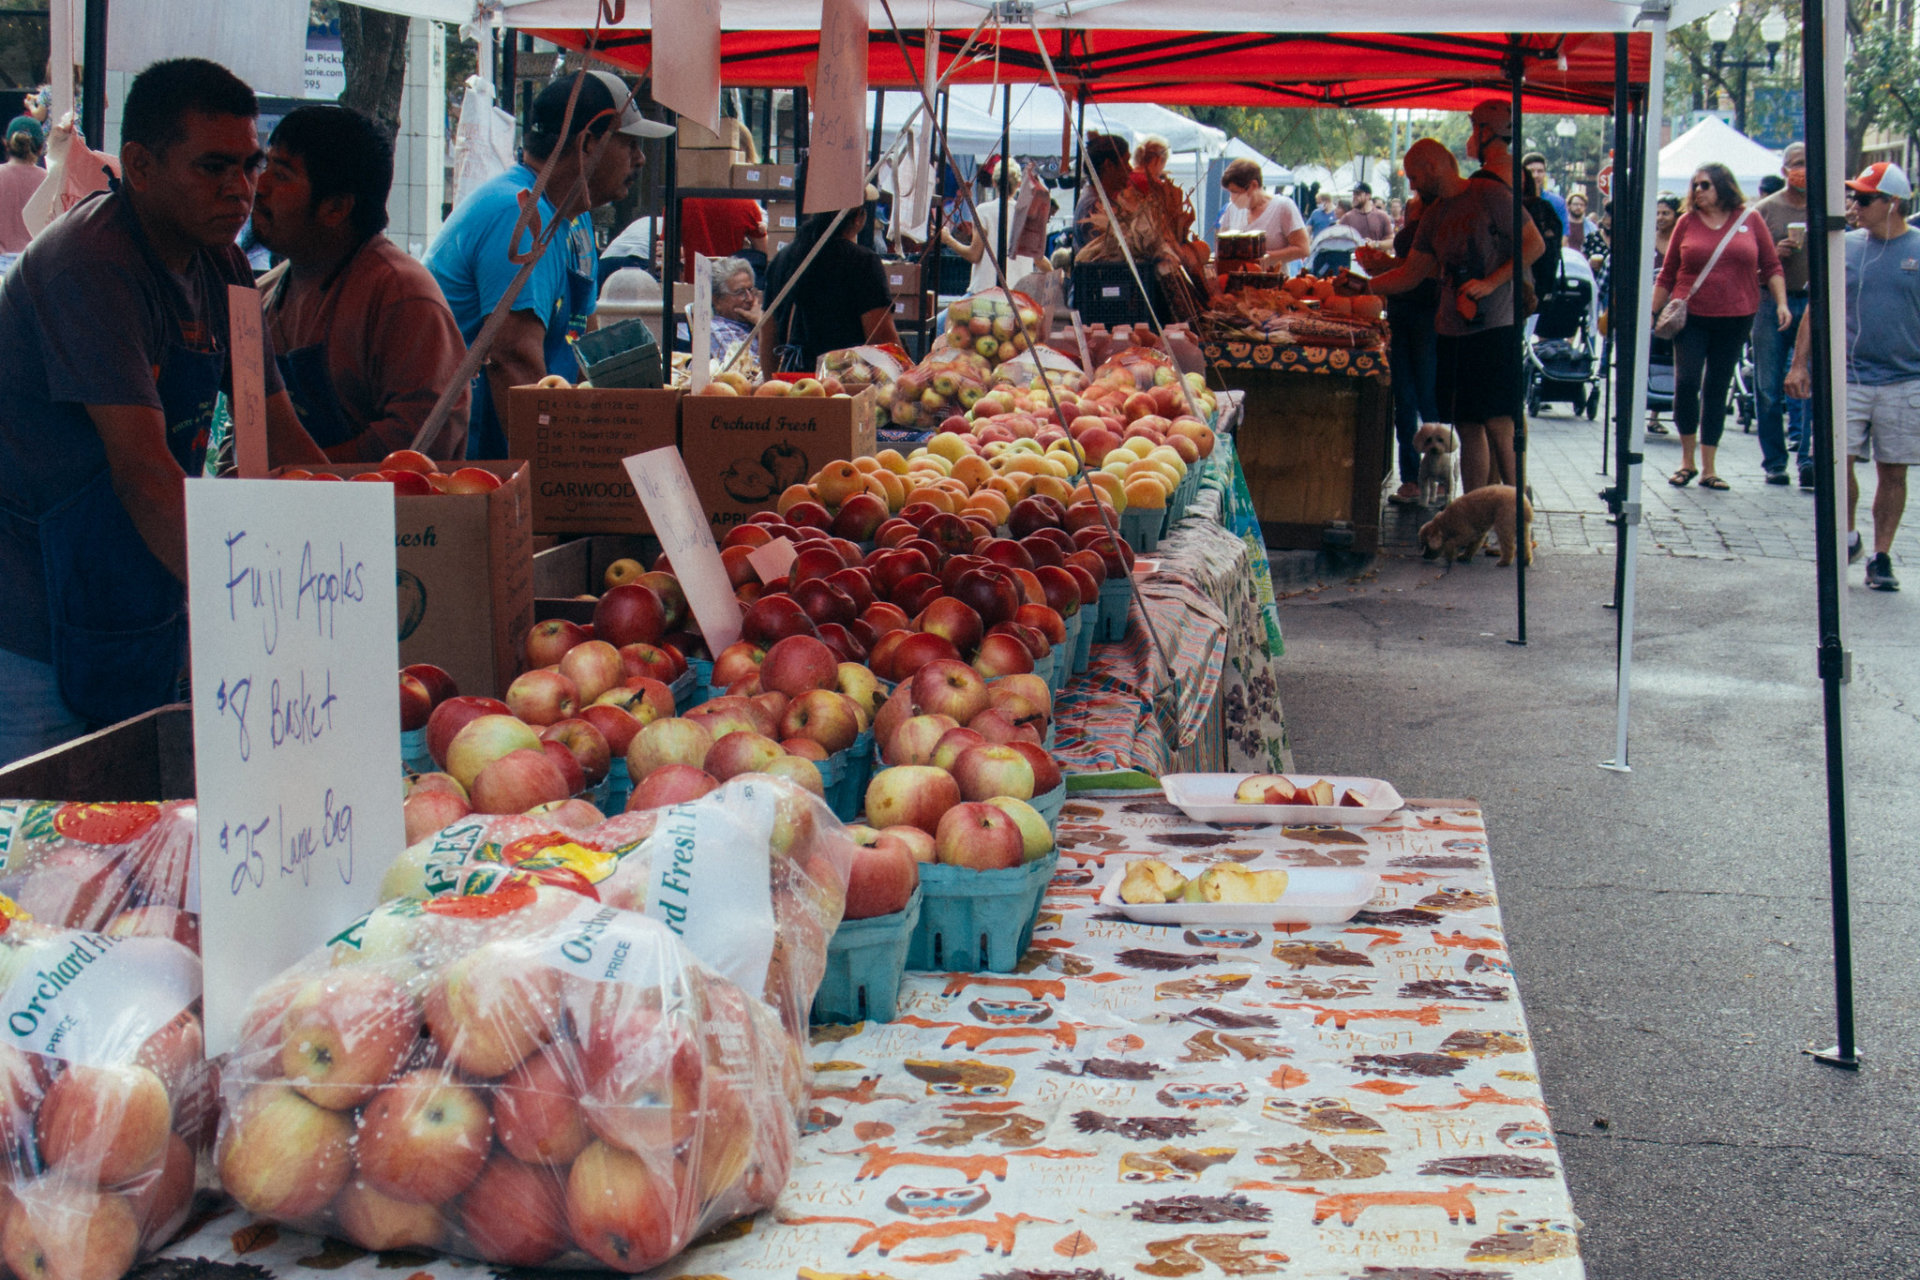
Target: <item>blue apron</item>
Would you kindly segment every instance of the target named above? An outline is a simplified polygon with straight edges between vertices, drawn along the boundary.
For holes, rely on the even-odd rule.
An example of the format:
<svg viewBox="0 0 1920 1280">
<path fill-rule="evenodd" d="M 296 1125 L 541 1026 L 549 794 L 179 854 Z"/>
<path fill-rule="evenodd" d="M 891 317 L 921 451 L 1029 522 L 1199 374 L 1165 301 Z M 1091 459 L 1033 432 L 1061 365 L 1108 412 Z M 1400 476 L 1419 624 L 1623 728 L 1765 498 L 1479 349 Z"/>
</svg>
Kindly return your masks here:
<svg viewBox="0 0 1920 1280">
<path fill-rule="evenodd" d="M 569 233 L 573 260 L 567 271 L 567 288 L 562 307 L 548 318 L 542 352 L 546 371 L 577 382 L 582 375 L 571 341 L 583 332 L 597 301 L 596 260 L 590 223 L 577 223 Z M 492 399 L 490 381 L 484 365 L 473 381 L 470 421 L 466 455 L 469 459 L 506 459 L 509 455 L 504 423 Z"/>
<path fill-rule="evenodd" d="M 331 380 L 327 344 L 324 340 L 274 356 L 283 382 L 299 419 L 316 444 L 325 451 L 348 441 L 356 434 L 342 407 Z M 323 303 L 318 331 L 329 334 L 336 301 L 335 286 L 359 254 L 357 250 L 341 263 L 322 285 Z M 281 303 L 291 271 L 290 266 L 275 286 L 264 308 L 270 314 Z"/>
<path fill-rule="evenodd" d="M 97 726 L 116 722 L 174 700 L 187 659 L 186 587 L 150 552 L 112 485 L 111 470 L 106 468 L 39 518 L 38 529 L 48 597 L 53 659 L 61 698 L 75 714 Z M 190 476 L 200 468 L 227 365 L 226 353 L 195 351 L 176 338 L 164 356 L 156 384 L 166 424 L 169 450 Z"/>
</svg>

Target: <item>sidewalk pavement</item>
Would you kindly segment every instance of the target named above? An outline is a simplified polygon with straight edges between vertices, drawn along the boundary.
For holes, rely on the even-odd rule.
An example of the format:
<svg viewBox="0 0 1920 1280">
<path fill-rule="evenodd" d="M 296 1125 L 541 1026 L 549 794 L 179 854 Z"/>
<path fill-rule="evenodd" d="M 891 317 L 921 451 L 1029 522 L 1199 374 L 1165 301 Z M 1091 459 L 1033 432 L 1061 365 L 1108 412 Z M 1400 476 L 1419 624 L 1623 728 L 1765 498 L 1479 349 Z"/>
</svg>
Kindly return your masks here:
<svg viewBox="0 0 1920 1280">
<path fill-rule="evenodd" d="M 1920 580 L 1898 595 L 1868 592 L 1855 566 L 1845 597 L 1854 673 L 1848 696 L 1852 893 L 1862 1071 L 1838 1072 L 1802 1055 L 1835 1039 L 1821 705 L 1815 673 L 1811 495 L 1761 484 L 1753 438 L 1728 436 L 1724 469 L 1731 493 L 1672 490 L 1663 477 L 1678 461 L 1672 438 L 1648 442 L 1650 538 L 1640 563 L 1630 774 L 1597 768 L 1614 750 L 1615 652 L 1610 529 L 1599 515 L 1599 426 L 1551 416 L 1536 425 L 1533 453 L 1541 548 L 1528 578 L 1530 645 L 1516 648 L 1513 574 L 1487 561 L 1448 570 L 1391 547 L 1355 578 L 1328 578 L 1283 600 L 1282 696 L 1301 769 L 1386 776 L 1406 795 L 1475 795 L 1485 805 L 1509 942 L 1593 1280 L 1802 1280 L 1809 1275 L 1871 1280 L 1920 1277 L 1910 1226 L 1920 1219 L 1920 897 L 1913 884 L 1913 777 L 1920 772 Z"/>
</svg>

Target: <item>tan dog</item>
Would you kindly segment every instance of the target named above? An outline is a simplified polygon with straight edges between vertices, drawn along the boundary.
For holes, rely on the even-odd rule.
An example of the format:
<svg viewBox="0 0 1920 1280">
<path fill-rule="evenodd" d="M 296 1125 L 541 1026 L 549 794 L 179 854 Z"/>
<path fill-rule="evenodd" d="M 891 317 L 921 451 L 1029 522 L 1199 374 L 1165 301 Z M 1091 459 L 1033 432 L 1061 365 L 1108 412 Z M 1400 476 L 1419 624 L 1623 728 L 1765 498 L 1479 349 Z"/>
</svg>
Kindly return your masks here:
<svg viewBox="0 0 1920 1280">
<path fill-rule="evenodd" d="M 1444 507 L 1452 498 L 1456 475 L 1456 444 L 1453 429 L 1445 424 L 1428 423 L 1421 426 L 1416 433 L 1414 444 L 1419 457 L 1418 479 L 1421 505 L 1431 508 Z"/>
<path fill-rule="evenodd" d="M 1512 564 L 1517 539 L 1515 505 L 1516 492 L 1512 486 L 1490 485 L 1461 494 L 1419 530 L 1419 536 L 1424 558 L 1470 561 L 1482 547 L 1489 532 L 1497 529 L 1500 549 L 1499 566 Z M 1524 563 L 1532 564 L 1532 541 L 1529 537 Z M 1533 517 L 1531 505 L 1526 504 L 1529 525 Z"/>
</svg>

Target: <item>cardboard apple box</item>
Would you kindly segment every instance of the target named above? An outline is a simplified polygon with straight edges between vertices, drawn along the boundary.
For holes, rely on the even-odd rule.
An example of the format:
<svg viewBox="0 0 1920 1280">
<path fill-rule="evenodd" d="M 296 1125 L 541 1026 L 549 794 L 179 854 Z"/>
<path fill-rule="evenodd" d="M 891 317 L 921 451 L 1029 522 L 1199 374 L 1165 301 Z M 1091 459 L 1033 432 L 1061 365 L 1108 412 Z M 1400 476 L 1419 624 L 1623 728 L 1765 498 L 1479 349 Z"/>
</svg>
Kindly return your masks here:
<svg viewBox="0 0 1920 1280">
<path fill-rule="evenodd" d="M 509 392 L 508 437 L 511 452 L 530 461 L 534 534 L 608 533 L 651 533 L 653 528 L 622 464 L 623 457 L 677 444 L 680 389 L 626 389 L 513 387 Z"/>
<path fill-rule="evenodd" d="M 434 663 L 449 672 L 462 693 L 500 697 L 518 671 L 517 640 L 533 623 L 532 500 L 528 463 L 513 460 L 460 462 L 501 477 L 501 487 L 484 494 L 395 496 L 395 517 L 399 656 L 401 664 Z M 306 467 L 347 476 L 380 469 L 376 463 Z"/>
<path fill-rule="evenodd" d="M 871 387 L 854 397 L 740 397 L 688 395 L 681 402 L 681 454 L 717 538 L 758 511 L 772 509 L 780 493 L 790 484 L 801 483 L 830 461 L 870 455 L 876 451 L 875 395 Z"/>
</svg>

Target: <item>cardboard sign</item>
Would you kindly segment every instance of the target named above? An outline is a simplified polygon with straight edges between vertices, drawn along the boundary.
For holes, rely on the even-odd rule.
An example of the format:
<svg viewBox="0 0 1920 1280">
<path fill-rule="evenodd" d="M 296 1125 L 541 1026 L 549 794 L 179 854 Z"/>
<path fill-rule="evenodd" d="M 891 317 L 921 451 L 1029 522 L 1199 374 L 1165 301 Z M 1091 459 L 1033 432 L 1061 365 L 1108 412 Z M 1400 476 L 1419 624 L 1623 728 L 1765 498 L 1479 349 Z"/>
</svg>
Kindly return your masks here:
<svg viewBox="0 0 1920 1280">
<path fill-rule="evenodd" d="M 867 166 L 867 115 L 868 20 L 866 0 L 822 0 L 817 86 L 811 98 L 812 122 L 809 144 L 804 213 L 856 208 L 864 202 Z"/>
<path fill-rule="evenodd" d="M 248 999 L 259 986 L 377 904 L 379 882 L 393 856 L 405 846 L 400 761 L 394 493 L 388 485 L 189 479 L 185 488 L 206 1039 L 210 1055 L 234 1048 Z"/>
<path fill-rule="evenodd" d="M 652 94 L 655 101 L 717 133 L 720 127 L 721 0 L 674 0 L 669 4 L 653 5 L 654 47 L 673 50 L 673 56 L 657 59 L 652 67 Z"/>
<path fill-rule="evenodd" d="M 263 314 L 259 292 L 251 286 L 229 285 L 228 289 L 229 343 L 233 393 L 230 402 L 237 472 L 243 479 L 262 479 L 269 472 L 264 381 Z"/>
<path fill-rule="evenodd" d="M 743 613 L 720 557 L 701 499 L 697 496 L 678 448 L 665 448 L 627 457 L 623 462 L 653 526 L 654 531 L 680 582 L 710 653 L 716 654 L 739 639 Z"/>
<path fill-rule="evenodd" d="M 712 314 L 711 259 L 697 252 L 694 257 L 693 277 L 694 283 L 691 316 L 690 350 L 694 355 L 688 366 L 690 391 L 698 395 L 711 380 L 711 346 Z"/>
<path fill-rule="evenodd" d="M 786 576 L 797 555 L 798 549 L 794 542 L 781 536 L 750 550 L 747 559 L 764 584 Z"/>
</svg>

